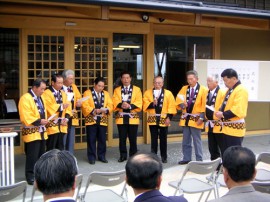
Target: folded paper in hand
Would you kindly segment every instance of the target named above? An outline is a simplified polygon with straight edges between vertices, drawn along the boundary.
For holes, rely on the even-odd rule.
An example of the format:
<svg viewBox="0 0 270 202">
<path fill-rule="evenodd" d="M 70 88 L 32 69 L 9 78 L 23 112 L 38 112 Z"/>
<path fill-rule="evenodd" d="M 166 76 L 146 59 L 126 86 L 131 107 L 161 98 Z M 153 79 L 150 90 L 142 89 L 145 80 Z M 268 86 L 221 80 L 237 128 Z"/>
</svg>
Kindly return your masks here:
<svg viewBox="0 0 270 202">
<path fill-rule="evenodd" d="M 52 120 L 57 114 L 54 114 L 52 115 L 48 118 L 48 121 Z"/>
<path fill-rule="evenodd" d="M 154 97 L 157 98 L 159 97 L 160 90 L 154 90 Z"/>
<path fill-rule="evenodd" d="M 213 106 L 206 105 L 206 109 L 207 108 L 212 111 L 216 111 L 215 110 Z"/>
<path fill-rule="evenodd" d="M 78 100 L 79 101 L 83 102 L 84 101 L 88 100 L 90 97 L 91 96 L 87 96 L 85 97 L 84 97 Z"/>
<path fill-rule="evenodd" d="M 129 94 L 122 94 L 122 100 L 126 102 L 128 100 Z"/>
<path fill-rule="evenodd" d="M 184 103 L 185 99 L 185 96 L 182 94 L 178 94 L 177 97 L 180 98 Z"/>
</svg>

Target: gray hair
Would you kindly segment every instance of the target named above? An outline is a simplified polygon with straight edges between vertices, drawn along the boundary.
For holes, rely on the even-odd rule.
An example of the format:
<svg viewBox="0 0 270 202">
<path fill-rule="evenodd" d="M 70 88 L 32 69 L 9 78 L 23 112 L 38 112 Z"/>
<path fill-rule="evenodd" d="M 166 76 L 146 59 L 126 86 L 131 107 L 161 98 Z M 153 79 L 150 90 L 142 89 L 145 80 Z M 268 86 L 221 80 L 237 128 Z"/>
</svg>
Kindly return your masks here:
<svg viewBox="0 0 270 202">
<path fill-rule="evenodd" d="M 208 75 L 207 78 L 210 78 L 214 81 L 219 82 L 219 78 L 218 74 L 210 74 L 212 75 Z"/>
<path fill-rule="evenodd" d="M 194 70 L 190 70 L 186 72 L 186 76 L 190 75 L 194 75 L 197 79 L 198 78 L 198 74 L 197 71 Z"/>
<path fill-rule="evenodd" d="M 65 79 L 70 75 L 76 76 L 75 75 L 75 74 L 73 70 L 69 69 L 68 70 L 64 70 L 62 74 L 63 78 Z"/>
<path fill-rule="evenodd" d="M 155 79 L 160 78 L 163 80 L 164 83 L 164 80 L 162 76 L 155 76 L 153 80 L 154 83 L 155 81 Z"/>
</svg>

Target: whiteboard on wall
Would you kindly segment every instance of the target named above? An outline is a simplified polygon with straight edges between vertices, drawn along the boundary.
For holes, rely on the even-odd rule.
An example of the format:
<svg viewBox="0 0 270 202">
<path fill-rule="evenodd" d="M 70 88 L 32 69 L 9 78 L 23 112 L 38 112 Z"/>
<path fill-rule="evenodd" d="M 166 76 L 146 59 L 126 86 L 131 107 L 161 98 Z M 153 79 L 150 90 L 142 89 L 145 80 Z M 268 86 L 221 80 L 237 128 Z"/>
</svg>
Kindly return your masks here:
<svg viewBox="0 0 270 202">
<path fill-rule="evenodd" d="M 270 102 L 270 61 L 257 61 L 235 60 L 207 60 L 197 59 L 194 69 L 198 72 L 199 78 L 199 83 L 206 86 L 207 75 L 217 77 L 221 88 L 225 88 L 223 80 L 221 76 L 222 71 L 228 68 L 231 68 L 236 70 L 238 74 L 238 78 L 241 82 L 247 89 L 249 93 L 249 101 L 260 102 Z"/>
</svg>

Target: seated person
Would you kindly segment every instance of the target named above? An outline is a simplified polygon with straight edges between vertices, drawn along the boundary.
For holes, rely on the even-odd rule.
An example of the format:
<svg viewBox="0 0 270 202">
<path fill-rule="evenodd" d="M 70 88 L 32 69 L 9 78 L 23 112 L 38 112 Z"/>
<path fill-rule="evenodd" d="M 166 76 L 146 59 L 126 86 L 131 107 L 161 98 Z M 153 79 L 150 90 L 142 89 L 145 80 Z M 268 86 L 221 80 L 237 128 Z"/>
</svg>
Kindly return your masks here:
<svg viewBox="0 0 270 202">
<path fill-rule="evenodd" d="M 75 157 L 71 153 L 67 151 L 62 151 L 55 149 L 49 151 L 42 155 L 35 165 L 34 171 L 35 181 L 35 185 L 40 192 L 42 192 L 44 200 L 45 201 L 49 200 L 51 202 L 61 201 L 62 202 L 76 202 L 73 198 L 76 186 L 75 183 L 76 176 L 78 173 L 77 161 Z"/>
<path fill-rule="evenodd" d="M 162 178 L 162 172 L 163 170 L 161 161 L 157 155 L 153 153 L 137 153 L 128 159 L 125 169 L 126 169 L 126 178 L 127 184 L 132 187 L 136 196 L 135 202 L 185 202 L 187 201 L 184 197 L 180 196 L 173 196 L 167 197 L 163 195 L 159 190 L 161 184 Z"/>
<path fill-rule="evenodd" d="M 224 180 L 229 190 L 229 192 L 222 197 L 218 199 L 212 200 L 212 202 L 233 202 L 231 201 L 240 202 L 270 202 L 270 194 L 267 194 L 256 191 L 251 184 L 251 181 L 255 178 L 256 172 L 255 166 L 256 164 L 256 159 L 254 153 L 249 149 L 244 147 L 238 146 L 231 146 L 225 150 L 223 157 L 223 170 Z"/>
</svg>

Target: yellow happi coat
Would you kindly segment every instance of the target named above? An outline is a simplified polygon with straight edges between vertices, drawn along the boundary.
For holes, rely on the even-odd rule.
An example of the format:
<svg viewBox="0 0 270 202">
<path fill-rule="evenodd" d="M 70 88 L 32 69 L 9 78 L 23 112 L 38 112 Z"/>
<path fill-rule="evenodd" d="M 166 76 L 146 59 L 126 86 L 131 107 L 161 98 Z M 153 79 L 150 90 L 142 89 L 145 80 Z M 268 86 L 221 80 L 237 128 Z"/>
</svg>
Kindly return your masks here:
<svg viewBox="0 0 270 202">
<path fill-rule="evenodd" d="M 139 116 L 137 113 L 138 111 L 139 113 L 142 109 L 142 94 L 140 88 L 134 85 L 130 85 L 133 87 L 131 99 L 131 104 L 135 105 L 138 108 L 131 110 L 130 111 L 131 115 L 129 118 L 129 124 L 138 125 L 140 121 Z M 121 90 L 122 86 L 118 86 L 114 91 L 113 98 L 112 97 L 113 102 L 114 110 L 116 113 L 115 120 L 117 125 L 118 124 L 123 124 L 123 115 L 121 115 L 121 112 L 123 112 L 123 109 L 118 107 L 118 105 L 122 103 L 122 99 Z"/>
<path fill-rule="evenodd" d="M 74 84 L 70 85 L 72 86 L 72 88 L 74 95 L 74 102 L 72 108 L 72 125 L 74 126 L 78 126 L 79 124 L 78 113 L 76 109 L 76 102 L 80 99 L 82 98 L 81 94 L 78 89 L 76 85 Z"/>
<path fill-rule="evenodd" d="M 38 140 L 43 140 L 39 131 L 39 127 L 37 126 L 32 125 L 32 123 L 33 123 L 39 119 L 41 119 L 37 106 L 34 100 L 34 99 L 30 93 L 25 93 L 20 99 L 18 107 L 19 108 L 20 120 L 25 127 L 23 127 L 22 132 L 22 140 L 27 143 L 30 142 Z M 42 98 L 45 115 L 45 119 L 47 119 L 46 106 L 46 104 L 44 98 Z M 47 133 L 45 130 L 44 135 L 44 140 L 48 139 Z"/>
<path fill-rule="evenodd" d="M 208 132 L 208 127 L 210 123 L 209 124 L 210 120 L 214 125 L 213 129 L 213 133 L 222 133 L 220 120 L 215 116 L 215 112 L 219 110 L 224 98 L 225 90 L 223 89 L 219 89 L 219 90 L 216 97 L 215 103 L 213 107 L 214 107 L 214 111 L 213 116 L 211 119 L 207 120 L 207 118 L 205 118 L 206 120 L 205 131 Z"/>
<path fill-rule="evenodd" d="M 164 99 L 162 109 L 160 115 L 160 117 L 159 126 L 164 127 L 168 127 L 165 125 L 165 121 L 167 117 L 167 114 L 173 114 L 173 115 L 177 113 L 175 106 L 175 100 L 173 95 L 171 92 L 171 91 L 164 89 Z M 150 125 L 156 125 L 156 113 L 154 108 L 152 109 L 148 109 L 149 105 L 154 101 L 153 93 L 153 89 L 149 89 L 144 93 L 143 100 L 143 111 L 148 113 L 147 124 Z"/>
<path fill-rule="evenodd" d="M 60 125 L 60 129 L 59 131 L 58 123 L 55 123 L 54 120 L 58 118 L 59 118 L 59 112 L 60 114 L 59 108 L 60 110 L 60 104 L 57 104 L 56 100 L 54 96 L 54 95 L 50 89 L 46 89 L 42 96 L 46 101 L 46 107 L 48 118 L 55 114 L 57 115 L 51 120 L 49 122 L 46 126 L 48 135 L 50 135 L 61 132 L 63 133 L 67 133 L 67 124 L 66 126 L 62 125 Z M 62 99 L 62 100 L 64 104 L 68 103 L 69 105 L 69 107 L 63 110 L 62 115 L 60 118 L 65 118 L 67 113 L 70 116 L 72 116 L 71 104 L 72 103 L 67 100 L 67 96 L 65 92 L 62 90 L 61 89 Z"/>
<path fill-rule="evenodd" d="M 205 112 L 206 103 L 206 99 L 208 91 L 209 90 L 205 87 L 201 85 L 195 102 L 193 108 L 191 112 L 191 114 L 195 115 L 195 117 L 191 115 L 187 125 L 187 126 L 196 128 L 201 129 L 205 128 L 204 127 L 204 124 L 197 125 L 197 123 L 196 123 L 200 117 L 200 114 Z M 182 94 L 183 95 L 186 97 L 186 93 L 189 86 L 188 85 L 184 86 L 183 86 L 179 92 L 176 98 L 176 108 L 179 110 L 181 110 L 180 105 L 180 103 L 181 105 L 184 101 L 180 98 Z M 188 117 L 184 117 L 185 113 L 187 113 L 187 109 L 183 109 L 182 112 L 182 116 L 181 116 L 179 125 L 181 126 L 185 126 L 186 120 Z"/>
<path fill-rule="evenodd" d="M 246 88 L 241 84 L 239 84 L 233 91 L 230 95 L 224 110 L 225 113 L 228 109 L 229 110 L 236 116 L 228 120 L 224 120 L 223 126 L 222 129 L 222 133 L 226 134 L 227 135 L 238 137 L 242 137 L 245 135 L 246 127 L 244 120 L 247 114 L 248 102 L 248 92 Z"/>
<path fill-rule="evenodd" d="M 85 97 L 89 96 L 89 99 L 85 100 L 82 104 L 82 112 L 85 118 L 85 125 L 91 125 L 96 124 L 95 116 L 92 114 L 90 113 L 95 109 L 95 105 L 91 90 L 86 90 L 83 95 L 83 97 Z M 113 109 L 113 104 L 109 94 L 107 91 L 103 90 L 104 96 L 104 105 L 101 107 L 107 108 L 109 112 L 108 114 L 103 113 L 100 121 L 100 125 L 107 126 L 108 124 L 108 117 L 109 113 L 111 113 Z"/>
</svg>

